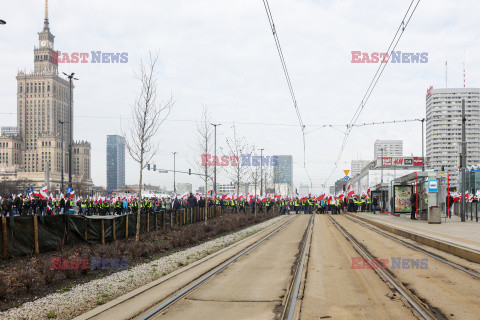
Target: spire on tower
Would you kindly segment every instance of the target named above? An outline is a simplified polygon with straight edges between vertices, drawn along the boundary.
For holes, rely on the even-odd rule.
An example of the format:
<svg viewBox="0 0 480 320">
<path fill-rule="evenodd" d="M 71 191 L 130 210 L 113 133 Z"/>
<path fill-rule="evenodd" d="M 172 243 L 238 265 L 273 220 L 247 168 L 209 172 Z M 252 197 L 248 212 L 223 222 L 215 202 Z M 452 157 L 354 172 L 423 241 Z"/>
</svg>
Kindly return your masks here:
<svg viewBox="0 0 480 320">
<path fill-rule="evenodd" d="M 45 0 L 45 12 L 44 25 L 44 29 L 49 29 L 48 14 L 48 0 Z"/>
</svg>

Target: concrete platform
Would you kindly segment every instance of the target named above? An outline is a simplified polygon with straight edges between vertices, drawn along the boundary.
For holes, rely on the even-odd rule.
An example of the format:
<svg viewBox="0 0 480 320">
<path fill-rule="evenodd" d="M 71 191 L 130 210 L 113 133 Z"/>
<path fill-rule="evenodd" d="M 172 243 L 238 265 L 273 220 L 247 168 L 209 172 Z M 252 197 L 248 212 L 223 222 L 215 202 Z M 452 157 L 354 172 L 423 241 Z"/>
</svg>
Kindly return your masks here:
<svg viewBox="0 0 480 320">
<path fill-rule="evenodd" d="M 424 220 L 412 220 L 408 217 L 401 217 L 383 214 L 373 214 L 369 212 L 359 212 L 351 215 L 371 222 L 381 228 L 409 238 L 436 248 L 456 255 L 469 260 L 480 263 L 480 223 L 471 221 L 461 222 L 459 217 L 454 216 L 450 219 L 442 219 L 442 224 L 429 224 Z"/>
</svg>

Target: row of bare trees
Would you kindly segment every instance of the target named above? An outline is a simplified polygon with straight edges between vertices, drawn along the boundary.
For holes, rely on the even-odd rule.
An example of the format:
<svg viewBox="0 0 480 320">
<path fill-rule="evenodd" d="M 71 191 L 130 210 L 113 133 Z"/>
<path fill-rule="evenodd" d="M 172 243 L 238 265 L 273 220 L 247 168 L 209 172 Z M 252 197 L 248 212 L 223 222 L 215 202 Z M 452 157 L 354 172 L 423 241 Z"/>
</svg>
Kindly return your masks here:
<svg viewBox="0 0 480 320">
<path fill-rule="evenodd" d="M 160 128 L 169 115 L 174 104 L 172 96 L 166 101 L 161 101 L 158 94 L 158 81 L 157 76 L 159 64 L 159 55 L 150 52 L 147 60 L 142 60 L 135 76 L 139 84 L 139 90 L 131 107 L 131 121 L 128 128 L 122 128 L 122 134 L 125 139 L 127 150 L 134 161 L 138 163 L 139 169 L 139 178 L 137 200 L 142 202 L 141 187 L 143 183 L 143 171 L 158 151 L 159 146 L 155 139 Z M 226 173 L 236 185 L 236 196 L 239 196 L 239 186 L 247 184 L 252 184 L 257 195 L 257 187 L 262 179 L 260 166 L 241 166 L 242 154 L 256 155 L 255 146 L 248 143 L 245 138 L 238 134 L 237 129 L 233 124 L 233 137 L 226 140 L 226 151 L 229 158 L 234 155 L 239 165 L 226 167 Z M 213 181 L 213 166 L 202 165 L 202 155 L 213 154 L 214 135 L 208 110 L 205 106 L 202 111 L 201 119 L 197 124 L 197 138 L 195 150 L 197 156 L 193 166 L 201 173 L 200 177 L 204 185 L 205 194 L 208 192 L 208 183 Z M 139 241 L 140 227 L 140 213 L 141 207 L 139 204 L 137 214 L 136 241 Z M 273 172 L 265 169 L 265 181 L 273 181 Z M 205 206 L 204 220 L 207 225 L 207 206 Z"/>
</svg>

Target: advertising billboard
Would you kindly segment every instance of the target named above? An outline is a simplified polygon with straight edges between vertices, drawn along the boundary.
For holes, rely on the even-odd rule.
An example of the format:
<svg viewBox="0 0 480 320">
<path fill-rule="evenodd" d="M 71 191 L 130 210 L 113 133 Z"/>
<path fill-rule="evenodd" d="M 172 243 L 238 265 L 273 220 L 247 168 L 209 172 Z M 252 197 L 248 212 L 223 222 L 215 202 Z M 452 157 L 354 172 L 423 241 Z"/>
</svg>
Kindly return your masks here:
<svg viewBox="0 0 480 320">
<path fill-rule="evenodd" d="M 407 213 L 411 212 L 411 208 L 410 199 L 413 190 L 413 186 L 394 186 L 394 198 L 395 204 L 394 202 L 395 213 Z"/>
</svg>

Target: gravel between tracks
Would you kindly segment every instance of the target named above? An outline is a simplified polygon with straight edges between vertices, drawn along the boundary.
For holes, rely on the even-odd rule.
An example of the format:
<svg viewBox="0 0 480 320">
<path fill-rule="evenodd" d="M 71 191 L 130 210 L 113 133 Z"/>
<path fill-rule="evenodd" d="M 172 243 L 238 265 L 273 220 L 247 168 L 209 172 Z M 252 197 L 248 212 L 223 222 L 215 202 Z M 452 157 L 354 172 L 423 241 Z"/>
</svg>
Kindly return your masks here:
<svg viewBox="0 0 480 320">
<path fill-rule="evenodd" d="M 62 293 L 58 292 L 24 304 L 17 308 L 13 308 L 0 313 L 0 319 L 48 319 L 47 313 L 51 318 L 60 319 L 67 319 L 72 318 L 131 291 L 177 269 L 186 264 L 191 263 L 262 230 L 287 216 L 280 216 L 242 230 L 169 255 L 150 262 L 138 265 L 128 270 L 121 271 L 104 278 L 93 280 L 87 283 L 75 286 L 71 290 Z"/>
</svg>

